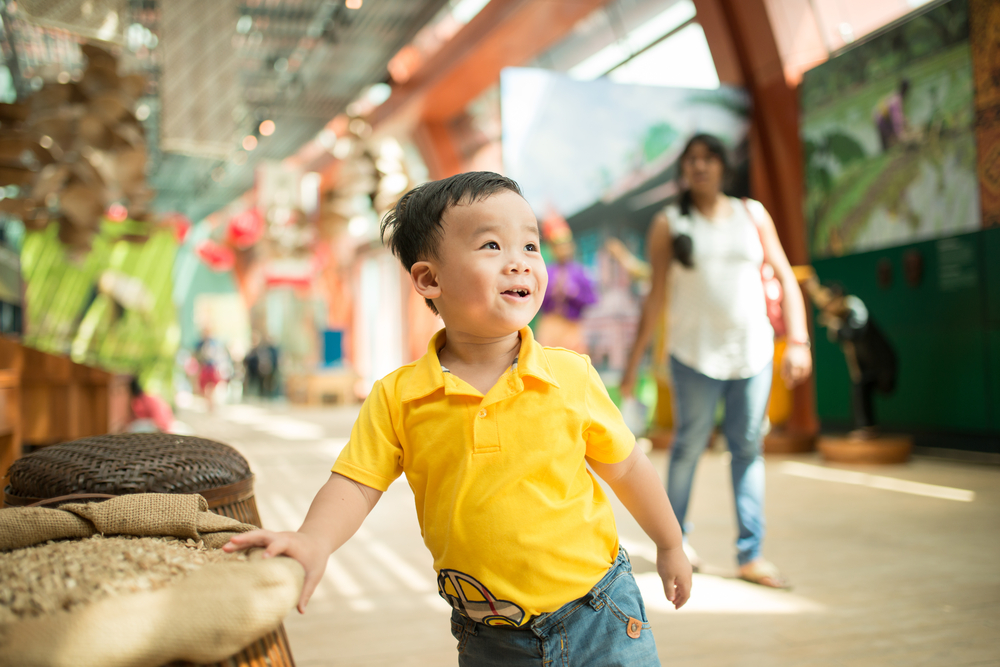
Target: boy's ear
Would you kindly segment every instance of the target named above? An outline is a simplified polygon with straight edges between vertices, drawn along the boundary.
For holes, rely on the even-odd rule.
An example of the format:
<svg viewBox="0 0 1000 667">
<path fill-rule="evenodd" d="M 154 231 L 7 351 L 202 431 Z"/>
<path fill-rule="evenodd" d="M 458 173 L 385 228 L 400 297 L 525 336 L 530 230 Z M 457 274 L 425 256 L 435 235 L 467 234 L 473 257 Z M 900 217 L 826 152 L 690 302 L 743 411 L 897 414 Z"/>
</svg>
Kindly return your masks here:
<svg viewBox="0 0 1000 667">
<path fill-rule="evenodd" d="M 441 290 L 438 284 L 435 270 L 431 263 L 426 261 L 418 261 L 413 264 L 410 270 L 410 278 L 416 292 L 425 299 L 434 299 L 440 297 Z"/>
</svg>

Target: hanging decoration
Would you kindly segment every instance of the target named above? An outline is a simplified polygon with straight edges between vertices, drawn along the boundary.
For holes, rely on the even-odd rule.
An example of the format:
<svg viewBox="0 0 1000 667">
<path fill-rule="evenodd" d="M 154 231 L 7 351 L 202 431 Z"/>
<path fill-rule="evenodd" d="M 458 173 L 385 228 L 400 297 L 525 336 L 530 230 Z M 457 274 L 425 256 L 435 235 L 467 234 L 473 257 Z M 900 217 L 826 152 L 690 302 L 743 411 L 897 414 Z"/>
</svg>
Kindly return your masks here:
<svg viewBox="0 0 1000 667">
<path fill-rule="evenodd" d="M 233 269 L 235 265 L 235 253 L 232 248 L 212 239 L 205 239 L 197 244 L 195 248 L 195 253 L 208 267 L 214 271 L 221 272 L 229 271 Z"/>
<path fill-rule="evenodd" d="M 257 243 L 263 236 L 265 229 L 265 221 L 257 208 L 253 207 L 245 210 L 231 218 L 228 223 L 227 232 L 227 239 L 230 244 L 240 249 L 246 249 Z"/>
<path fill-rule="evenodd" d="M 145 172 L 147 157 L 144 129 L 134 114 L 135 104 L 147 86 L 145 78 L 137 74 L 119 76 L 115 56 L 96 45 L 84 44 L 80 47 L 88 64 L 79 82 L 47 82 L 24 103 L 0 106 L 0 187 L 4 188 L 5 198 L 0 201 L 0 211 L 19 217 L 29 229 L 43 229 L 51 222 L 58 223 L 60 239 L 73 254 L 79 255 L 89 250 L 110 206 L 114 206 L 115 217 L 145 222 L 150 216 L 149 205 L 156 193 L 146 185 Z"/>
<path fill-rule="evenodd" d="M 166 214 L 162 217 L 162 221 L 165 226 L 173 229 L 176 240 L 180 244 L 184 242 L 192 227 L 192 221 L 186 216 L 178 212 L 174 212 Z"/>
</svg>

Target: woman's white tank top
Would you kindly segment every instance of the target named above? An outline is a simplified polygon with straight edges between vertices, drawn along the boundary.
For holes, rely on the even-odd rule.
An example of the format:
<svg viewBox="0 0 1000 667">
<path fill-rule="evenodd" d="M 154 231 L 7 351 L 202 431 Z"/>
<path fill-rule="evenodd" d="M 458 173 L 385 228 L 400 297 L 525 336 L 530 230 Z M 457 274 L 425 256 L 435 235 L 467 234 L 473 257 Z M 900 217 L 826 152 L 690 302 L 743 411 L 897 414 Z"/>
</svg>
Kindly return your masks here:
<svg viewBox="0 0 1000 667">
<path fill-rule="evenodd" d="M 672 205 L 665 210 L 673 235 L 688 234 L 692 240 L 693 268 L 686 268 L 674 259 L 670 273 L 671 293 L 669 320 L 669 350 L 677 360 L 707 376 L 722 380 L 746 378 L 756 375 L 772 362 L 774 333 L 768 318 L 760 270 L 763 259 L 763 250 L 757 229 L 741 199 L 730 198 L 732 214 L 725 218 L 707 219 L 692 205 L 690 216 L 681 216 L 678 206 Z M 763 206 L 757 201 L 747 199 L 747 206 L 754 210 L 754 215 L 763 214 Z"/>
</svg>

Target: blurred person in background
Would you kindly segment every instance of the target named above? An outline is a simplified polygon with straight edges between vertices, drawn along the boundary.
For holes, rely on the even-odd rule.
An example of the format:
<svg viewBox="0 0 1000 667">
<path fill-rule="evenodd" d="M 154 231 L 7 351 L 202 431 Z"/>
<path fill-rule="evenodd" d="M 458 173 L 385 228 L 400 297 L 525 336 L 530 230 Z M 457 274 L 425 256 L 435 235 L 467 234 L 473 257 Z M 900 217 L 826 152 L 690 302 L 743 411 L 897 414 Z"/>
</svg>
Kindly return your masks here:
<svg viewBox="0 0 1000 667">
<path fill-rule="evenodd" d="M 680 158 L 680 200 L 653 218 L 647 245 L 652 268 L 651 289 L 644 302 L 640 322 L 621 383 L 622 396 L 632 396 L 640 362 L 669 295 L 669 361 L 674 390 L 676 427 L 668 471 L 667 495 L 686 536 L 691 528 L 686 519 L 696 466 L 711 437 L 719 398 L 726 405 L 722 428 L 730 450 L 738 532 L 736 547 L 740 578 L 769 587 L 788 587 L 777 568 L 761 556 L 765 531 L 762 432 L 771 385 L 775 334 L 768 317 L 761 269 L 764 262 L 770 263 L 783 288 L 782 310 L 788 341 L 780 373 L 790 387 L 810 375 L 812 366 L 804 302 L 770 216 L 759 202 L 729 197 L 722 192 L 729 167 L 725 146 L 714 136 L 699 133 L 688 142 Z M 689 544 L 688 555 L 693 564 L 700 562 Z"/>
<path fill-rule="evenodd" d="M 272 344 L 267 336 L 258 332 L 254 332 L 252 338 L 252 346 L 245 357 L 244 362 L 248 395 L 256 395 L 266 399 L 275 397 L 277 387 L 278 349 Z"/>
<path fill-rule="evenodd" d="M 841 286 L 825 287 L 814 277 L 804 282 L 804 289 L 820 312 L 816 322 L 827 328 L 829 340 L 839 344 L 844 354 L 852 384 L 852 414 L 854 429 L 850 434 L 853 438 L 870 439 L 878 437 L 873 399 L 875 391 L 887 394 L 893 392 L 896 384 L 898 361 L 892 345 L 872 319 L 863 301 L 855 295 L 845 295 Z"/>
<path fill-rule="evenodd" d="M 588 352 L 581 321 L 584 309 L 598 300 L 593 284 L 582 265 L 575 260 L 576 248 L 570 227 L 564 218 L 553 210 L 543 222 L 542 229 L 545 239 L 549 244 L 554 262 L 547 265 L 549 280 L 542 304 L 537 336 L 540 343 L 545 346 L 566 348 L 584 354 Z"/>
<path fill-rule="evenodd" d="M 893 146 L 909 139 L 913 134 L 907 122 L 904 107 L 910 87 L 908 79 L 902 79 L 896 89 L 879 101 L 873 111 L 873 118 L 880 140 L 883 151 L 887 151 Z"/>
<path fill-rule="evenodd" d="M 227 379 L 231 375 L 232 363 L 229 353 L 224 344 L 212 337 L 210 329 L 206 327 L 202 333 L 202 338 L 196 343 L 194 355 L 198 363 L 198 385 L 201 395 L 205 398 L 208 410 L 212 410 L 214 406 L 213 398 L 216 386 Z"/>
<path fill-rule="evenodd" d="M 146 392 L 137 377 L 132 377 L 130 381 L 130 407 L 132 418 L 125 429 L 131 433 L 145 432 L 170 432 L 174 423 L 174 415 L 168 403 L 158 396 Z"/>
</svg>

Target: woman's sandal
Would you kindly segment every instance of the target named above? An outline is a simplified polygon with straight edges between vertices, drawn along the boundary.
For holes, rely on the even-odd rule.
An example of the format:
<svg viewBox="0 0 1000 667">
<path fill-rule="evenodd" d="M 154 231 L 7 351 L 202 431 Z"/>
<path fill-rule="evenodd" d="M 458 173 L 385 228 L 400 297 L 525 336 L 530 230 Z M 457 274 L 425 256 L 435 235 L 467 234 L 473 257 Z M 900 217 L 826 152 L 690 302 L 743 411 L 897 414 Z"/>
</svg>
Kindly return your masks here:
<svg viewBox="0 0 1000 667">
<path fill-rule="evenodd" d="M 756 584 L 772 588 L 783 589 L 787 590 L 791 588 L 790 584 L 782 577 L 776 566 L 769 562 L 764 560 L 756 560 L 740 568 L 738 576 L 741 579 Z"/>
</svg>

